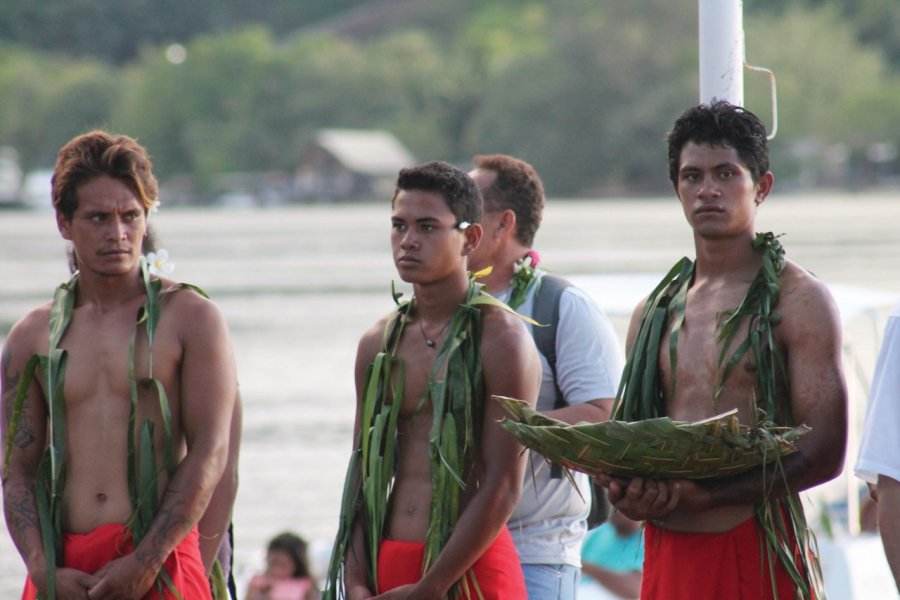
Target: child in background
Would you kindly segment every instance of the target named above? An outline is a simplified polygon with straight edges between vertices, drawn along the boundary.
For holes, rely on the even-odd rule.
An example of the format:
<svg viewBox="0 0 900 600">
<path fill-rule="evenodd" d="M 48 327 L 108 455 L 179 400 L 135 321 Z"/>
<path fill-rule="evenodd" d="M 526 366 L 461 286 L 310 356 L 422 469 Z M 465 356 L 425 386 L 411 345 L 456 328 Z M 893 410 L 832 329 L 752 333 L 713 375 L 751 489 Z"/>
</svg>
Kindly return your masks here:
<svg viewBox="0 0 900 600">
<path fill-rule="evenodd" d="M 267 546 L 266 569 L 263 574 L 254 576 L 249 583 L 245 600 L 317 600 L 320 596 L 310 572 L 307 554 L 307 544 L 302 538 L 293 533 L 285 532 L 274 537 Z"/>
<path fill-rule="evenodd" d="M 578 593 L 578 599 L 585 600 L 636 599 L 640 597 L 643 556 L 643 539 L 640 522 L 630 520 L 621 513 L 614 510 L 606 523 L 588 533 L 582 549 L 582 572 L 586 577 L 582 578 Z"/>
</svg>

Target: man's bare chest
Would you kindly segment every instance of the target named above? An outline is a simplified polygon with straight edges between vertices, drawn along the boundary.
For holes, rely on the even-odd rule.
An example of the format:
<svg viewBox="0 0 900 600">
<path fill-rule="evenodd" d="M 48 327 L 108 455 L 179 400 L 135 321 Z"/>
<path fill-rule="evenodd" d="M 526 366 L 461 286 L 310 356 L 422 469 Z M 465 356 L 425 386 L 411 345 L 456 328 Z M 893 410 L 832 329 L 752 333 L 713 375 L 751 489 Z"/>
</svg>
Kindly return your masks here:
<svg viewBox="0 0 900 600">
<path fill-rule="evenodd" d="M 740 323 L 733 338 L 723 338 L 722 323 L 733 314 L 732 308 L 723 303 L 711 304 L 698 303 L 697 307 L 688 307 L 676 331 L 670 330 L 663 338 L 658 363 L 664 385 L 663 392 L 666 397 L 667 414 L 678 420 L 698 420 L 735 408 L 739 410 L 742 420 L 748 418 L 753 405 L 757 381 L 756 357 L 752 351 L 746 351 L 751 328 L 749 320 Z"/>
<path fill-rule="evenodd" d="M 60 344 L 60 348 L 66 351 L 66 366 L 64 394 L 68 404 L 107 398 L 130 399 L 133 381 L 140 398 L 153 393 L 153 385 L 150 381 L 151 376 L 163 383 L 170 396 L 177 396 L 177 380 L 182 353 L 181 345 L 177 335 L 163 319 L 155 333 L 151 350 L 145 326 L 137 323 L 134 318 L 117 321 L 98 322 L 91 319 L 78 320 L 77 315 L 72 320 Z"/>
</svg>

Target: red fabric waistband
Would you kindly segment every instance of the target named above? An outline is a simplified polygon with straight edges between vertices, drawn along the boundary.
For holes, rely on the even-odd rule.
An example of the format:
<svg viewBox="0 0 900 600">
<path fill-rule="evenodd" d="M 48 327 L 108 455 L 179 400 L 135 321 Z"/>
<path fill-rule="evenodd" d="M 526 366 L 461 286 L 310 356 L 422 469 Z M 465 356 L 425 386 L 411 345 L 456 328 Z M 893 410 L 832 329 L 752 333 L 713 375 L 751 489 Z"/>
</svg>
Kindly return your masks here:
<svg viewBox="0 0 900 600">
<path fill-rule="evenodd" d="M 475 563 L 472 568 L 478 588 L 486 600 L 525 600 L 527 595 L 519 559 L 508 530 L 505 526 L 489 547 Z M 382 593 L 403 585 L 415 583 L 421 579 L 421 572 L 424 553 L 424 543 L 398 540 L 383 540 L 380 545 L 378 561 L 378 591 Z M 472 598 L 479 597 L 466 574 L 463 580 Z M 462 597 L 466 597 L 464 590 Z"/>
<path fill-rule="evenodd" d="M 86 534 L 63 534 L 63 563 L 65 567 L 75 569 L 92 574 L 111 561 L 131 553 L 133 549 L 130 532 L 123 524 L 104 524 Z M 184 599 L 211 600 L 209 584 L 204 571 L 199 549 L 199 534 L 196 526 L 165 560 L 164 568 Z M 144 596 L 144 600 L 175 600 L 176 596 L 163 584 L 161 594 L 154 588 Z M 35 600 L 37 591 L 31 580 L 27 579 L 21 600 Z"/>
</svg>

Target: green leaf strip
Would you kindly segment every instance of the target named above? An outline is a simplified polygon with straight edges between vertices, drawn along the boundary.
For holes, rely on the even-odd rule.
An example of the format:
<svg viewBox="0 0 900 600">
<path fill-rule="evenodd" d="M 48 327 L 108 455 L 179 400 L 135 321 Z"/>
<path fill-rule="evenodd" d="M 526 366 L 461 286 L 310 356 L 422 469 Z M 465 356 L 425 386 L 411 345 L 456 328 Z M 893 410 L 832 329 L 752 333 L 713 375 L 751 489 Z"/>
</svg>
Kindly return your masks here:
<svg viewBox="0 0 900 600">
<path fill-rule="evenodd" d="M 48 445 L 37 472 L 35 490 L 47 567 L 48 595 L 54 599 L 56 587 L 55 573 L 62 556 L 61 504 L 65 480 L 65 403 L 63 394 L 67 359 L 66 351 L 58 348 L 71 320 L 77 295 L 77 271 L 70 281 L 59 286 L 55 292 L 49 316 L 49 344 L 47 356 L 33 355 L 27 363 L 15 397 L 8 435 L 3 470 L 7 470 L 12 441 L 15 437 L 28 388 L 39 366 L 43 375 L 48 414 Z M 136 330 L 129 345 L 129 382 L 130 408 L 127 439 L 128 485 L 133 511 L 127 522 L 135 545 L 139 543 L 159 509 L 159 472 L 156 466 L 152 421 L 146 421 L 139 432 L 136 427 L 136 416 L 139 398 L 139 388 L 134 367 Z M 144 325 L 148 342 L 148 388 L 155 390 L 161 415 L 166 468 L 170 476 L 175 468 L 173 452 L 171 413 L 166 393 L 161 381 L 153 377 L 152 344 L 160 316 L 161 281 L 150 277 L 146 261 L 141 257 L 141 275 L 147 297 L 138 314 L 136 326 Z M 164 567 L 157 580 L 180 599 L 180 595 Z M 178 289 L 189 288 L 208 298 L 204 290 L 189 284 L 179 284 Z M 138 452 L 136 436 L 141 440 Z"/>
<path fill-rule="evenodd" d="M 422 410 L 429 401 L 433 416 L 429 435 L 432 487 L 429 528 L 426 533 L 423 573 L 427 571 L 451 535 L 459 515 L 461 495 L 465 487 L 465 469 L 477 459 L 478 444 L 484 412 L 484 392 L 482 368 L 479 351 L 481 332 L 481 306 L 489 305 L 516 313 L 500 301 L 483 292 L 483 286 L 471 281 L 466 298 L 453 315 L 429 376 L 429 382 L 416 410 Z M 323 597 L 327 600 L 347 597 L 344 578 L 347 554 L 351 549 L 351 540 L 359 510 L 364 516 L 365 558 L 370 582 L 376 582 L 378 549 L 384 536 L 397 459 L 397 427 L 401 402 L 394 400 L 403 398 L 405 376 L 403 362 L 396 358 L 396 351 L 415 298 L 399 305 L 386 327 L 381 349 L 368 370 L 363 394 L 358 439 L 347 470 L 338 530 Z M 450 589 L 449 598 L 459 598 L 462 594 L 461 580 Z M 392 286 L 392 297 L 398 302 L 400 296 Z M 474 574 L 469 571 L 468 575 L 474 582 Z"/>
<path fill-rule="evenodd" d="M 723 390 L 733 369 L 749 351 L 757 368 L 754 401 L 763 414 L 754 424 L 760 435 L 768 435 L 764 425 L 774 423 L 793 424 L 790 406 L 779 403 L 779 398 L 790 398 L 790 390 L 786 361 L 776 342 L 773 329 L 781 320 L 776 308 L 781 288 L 780 276 L 785 266 L 784 249 L 773 233 L 758 233 L 752 245 L 761 256 L 762 264 L 739 307 L 727 312 L 716 337 L 722 348 L 718 361 L 718 376 L 712 399 L 713 404 Z M 626 362 L 613 411 L 613 419 L 625 421 L 653 419 L 663 416 L 665 412 L 657 362 L 665 334 L 670 335 L 668 353 L 674 388 L 678 335 L 684 321 L 687 292 L 693 280 L 694 264 L 684 257 L 667 274 L 646 300 L 638 332 Z M 802 504 L 797 493 L 766 501 L 757 509 L 757 519 L 765 533 L 765 549 L 772 565 L 774 556 L 782 564 L 804 597 L 808 597 L 811 589 L 822 598 L 822 581 L 814 535 L 808 528 Z M 742 330 L 747 337 L 729 352 Z M 783 475 L 779 456 L 773 466 Z"/>
</svg>

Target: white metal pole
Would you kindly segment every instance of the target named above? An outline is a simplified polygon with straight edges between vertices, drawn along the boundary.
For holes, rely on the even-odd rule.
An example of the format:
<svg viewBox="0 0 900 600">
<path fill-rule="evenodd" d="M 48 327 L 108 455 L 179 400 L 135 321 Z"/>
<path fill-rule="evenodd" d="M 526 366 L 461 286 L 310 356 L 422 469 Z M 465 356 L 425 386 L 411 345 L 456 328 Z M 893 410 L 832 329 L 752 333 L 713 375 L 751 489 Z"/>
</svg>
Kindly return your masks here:
<svg viewBox="0 0 900 600">
<path fill-rule="evenodd" d="M 743 105 L 743 68 L 745 57 L 742 12 L 742 0 L 699 0 L 699 37 L 700 103 L 711 103 L 714 99 L 725 100 L 734 105 Z"/>
</svg>

